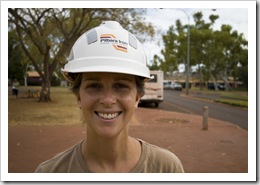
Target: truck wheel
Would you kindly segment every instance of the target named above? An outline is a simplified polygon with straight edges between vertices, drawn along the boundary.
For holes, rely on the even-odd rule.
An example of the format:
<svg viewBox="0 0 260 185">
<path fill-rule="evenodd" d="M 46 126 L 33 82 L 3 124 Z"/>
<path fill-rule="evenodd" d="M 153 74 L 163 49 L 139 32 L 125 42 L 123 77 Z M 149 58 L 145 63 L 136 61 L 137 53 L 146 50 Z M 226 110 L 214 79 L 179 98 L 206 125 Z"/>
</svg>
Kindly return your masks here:
<svg viewBox="0 0 260 185">
<path fill-rule="evenodd" d="M 158 102 L 154 102 L 155 106 L 155 107 L 159 107 L 159 103 Z"/>
</svg>

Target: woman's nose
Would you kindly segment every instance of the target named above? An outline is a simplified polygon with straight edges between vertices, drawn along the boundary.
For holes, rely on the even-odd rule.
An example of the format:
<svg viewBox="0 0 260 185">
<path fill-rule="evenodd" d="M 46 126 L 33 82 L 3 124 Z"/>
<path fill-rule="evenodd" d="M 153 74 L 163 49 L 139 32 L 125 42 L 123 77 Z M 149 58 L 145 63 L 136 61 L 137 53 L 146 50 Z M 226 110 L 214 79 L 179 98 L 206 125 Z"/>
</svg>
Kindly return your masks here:
<svg viewBox="0 0 260 185">
<path fill-rule="evenodd" d="M 104 90 L 100 98 L 100 103 L 108 107 L 116 103 L 116 98 L 112 90 L 113 89 L 104 89 Z"/>
</svg>

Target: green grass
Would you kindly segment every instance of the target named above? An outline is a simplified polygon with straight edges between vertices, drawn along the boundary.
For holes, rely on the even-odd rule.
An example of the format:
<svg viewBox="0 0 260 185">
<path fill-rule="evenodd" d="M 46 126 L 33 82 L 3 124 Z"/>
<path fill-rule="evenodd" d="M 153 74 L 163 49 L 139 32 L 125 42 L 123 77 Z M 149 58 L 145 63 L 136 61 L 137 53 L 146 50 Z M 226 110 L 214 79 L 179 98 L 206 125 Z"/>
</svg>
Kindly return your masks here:
<svg viewBox="0 0 260 185">
<path fill-rule="evenodd" d="M 221 92 L 221 97 L 224 98 L 231 99 L 235 99 L 243 101 L 248 101 L 248 97 L 246 92 L 246 95 L 245 93 L 233 92 L 227 93 L 223 92 L 222 94 Z"/>
<path fill-rule="evenodd" d="M 220 103 L 226 104 L 234 106 L 242 107 L 246 107 L 247 109 L 248 105 L 248 102 L 246 101 L 230 100 L 228 99 L 216 99 L 213 101 Z"/>
<path fill-rule="evenodd" d="M 216 98 L 214 99 L 213 100 L 215 102 L 226 104 L 233 106 L 243 107 L 244 108 L 248 108 L 248 92 L 244 90 L 238 91 L 240 90 L 224 91 L 214 91 L 204 88 L 201 90 L 198 88 L 193 88 L 189 91 L 192 93 L 197 94 L 203 95 L 201 94 L 210 95 L 216 95 Z M 212 101 L 212 100 L 213 99 L 207 98 L 206 95 L 204 99 Z"/>
</svg>

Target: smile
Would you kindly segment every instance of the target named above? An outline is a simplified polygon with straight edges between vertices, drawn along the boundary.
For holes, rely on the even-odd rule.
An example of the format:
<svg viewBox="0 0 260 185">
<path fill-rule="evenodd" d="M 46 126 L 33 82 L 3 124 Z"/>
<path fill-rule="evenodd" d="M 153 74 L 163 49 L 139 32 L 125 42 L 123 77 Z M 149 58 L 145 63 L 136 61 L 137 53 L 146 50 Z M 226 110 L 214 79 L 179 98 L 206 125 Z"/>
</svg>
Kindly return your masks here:
<svg viewBox="0 0 260 185">
<path fill-rule="evenodd" d="M 97 111 L 94 112 L 100 117 L 104 119 L 110 120 L 115 118 L 119 116 L 122 112 L 110 113 L 109 113 L 95 112 Z"/>
</svg>

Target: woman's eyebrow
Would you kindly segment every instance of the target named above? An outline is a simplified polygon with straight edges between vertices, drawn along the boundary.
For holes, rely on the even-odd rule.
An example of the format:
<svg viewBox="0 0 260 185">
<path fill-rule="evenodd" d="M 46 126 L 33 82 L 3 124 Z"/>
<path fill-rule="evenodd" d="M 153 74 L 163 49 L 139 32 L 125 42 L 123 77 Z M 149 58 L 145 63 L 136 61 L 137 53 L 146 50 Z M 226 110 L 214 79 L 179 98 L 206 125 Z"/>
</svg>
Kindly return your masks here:
<svg viewBox="0 0 260 185">
<path fill-rule="evenodd" d="M 83 78 L 83 81 L 100 81 L 100 78 L 98 77 L 87 77 Z"/>
</svg>

